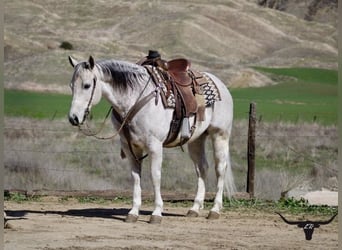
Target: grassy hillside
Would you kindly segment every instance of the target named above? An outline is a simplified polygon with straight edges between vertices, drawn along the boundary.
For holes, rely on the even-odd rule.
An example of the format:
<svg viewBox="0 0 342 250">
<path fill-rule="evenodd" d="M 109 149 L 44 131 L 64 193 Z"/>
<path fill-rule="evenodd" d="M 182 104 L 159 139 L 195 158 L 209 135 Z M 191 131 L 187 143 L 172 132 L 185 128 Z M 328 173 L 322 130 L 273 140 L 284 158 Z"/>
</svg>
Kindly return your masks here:
<svg viewBox="0 0 342 250">
<path fill-rule="evenodd" d="M 273 68 L 257 67 L 253 67 L 256 69 L 262 72 L 269 73 L 273 74 L 271 76 L 275 77 L 277 75 L 287 76 L 296 78 L 299 81 L 310 83 L 317 83 L 322 84 L 337 85 L 338 79 L 338 72 L 335 70 L 326 69 L 312 68 Z"/>
<path fill-rule="evenodd" d="M 337 188 L 337 183 L 325 185 L 331 177 L 336 177 L 338 168 L 337 157 L 337 96 L 336 71 L 327 69 L 337 69 L 337 8 L 319 10 L 312 21 L 306 21 L 297 10 L 313 1 L 286 1 L 288 13 L 258 6 L 258 0 L 187 0 L 183 1 L 167 0 L 160 1 L 138 0 L 75 1 L 61 0 L 12 0 L 4 2 L 4 43 L 5 131 L 5 187 L 21 189 L 104 190 L 108 189 L 127 190 L 132 187 L 126 160 L 120 159 L 119 139 L 103 141 L 81 135 L 67 120 L 71 99 L 69 84 L 73 71 L 67 59 L 70 54 L 81 60 L 93 55 L 95 60 L 108 58 L 135 62 L 147 53 L 149 49 L 159 50 L 165 60 L 182 56 L 190 59 L 194 69 L 213 73 L 226 83 L 232 93 L 235 119 L 231 143 L 231 157 L 238 190 L 245 190 L 246 162 L 247 121 L 249 102 L 257 102 L 258 130 L 256 160 L 256 185 L 257 197 L 279 198 L 281 192 L 290 188 L 304 185 L 308 179 L 313 188 L 330 187 Z M 195 189 L 196 178 L 189 158 L 178 149 L 167 149 L 163 163 L 163 189 L 174 191 Z M 109 105 L 103 100 L 92 112 L 93 122 L 103 121 Z M 142 178 L 143 189 L 152 187 L 149 171 L 143 171 Z M 215 191 L 215 172 L 212 167 L 208 177 L 210 185 L 206 191 Z M 113 135 L 112 127 L 108 122 L 103 135 Z M 72 49 L 61 48 L 64 42 L 71 43 Z M 334 126 L 321 126 L 313 122 Z M 209 160 L 211 166 L 214 161 L 212 156 Z M 252 88 L 234 88 L 256 86 Z"/>
<path fill-rule="evenodd" d="M 259 6 L 255 0 L 173 1 L 128 1 L 120 0 L 96 1 L 38 0 L 34 1 L 24 0 L 4 1 L 5 88 L 33 89 L 42 86 L 51 90 L 68 92 L 67 84 L 70 80 L 72 72 L 67 59 L 67 55 L 73 55 L 80 59 L 87 58 L 90 54 L 97 58 L 113 58 L 135 62 L 146 54 L 149 49 L 158 49 L 166 60 L 181 56 L 191 59 L 194 68 L 214 73 L 227 84 L 235 73 L 254 65 L 269 67 L 308 67 L 337 68 L 337 36 L 336 27 L 331 23 L 310 22 L 283 12 Z M 74 49 L 68 51 L 59 46 L 64 42 L 70 42 Z M 290 6 L 300 5 L 298 1 Z M 336 9 L 331 9 L 331 13 L 336 13 Z"/>
</svg>

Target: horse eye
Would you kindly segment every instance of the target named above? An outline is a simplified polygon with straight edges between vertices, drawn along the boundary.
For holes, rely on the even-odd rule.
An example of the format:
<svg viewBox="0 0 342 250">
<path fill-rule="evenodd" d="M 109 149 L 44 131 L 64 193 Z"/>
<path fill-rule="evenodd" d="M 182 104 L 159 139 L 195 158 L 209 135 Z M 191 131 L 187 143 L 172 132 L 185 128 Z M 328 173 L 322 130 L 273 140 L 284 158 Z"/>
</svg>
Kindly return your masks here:
<svg viewBox="0 0 342 250">
<path fill-rule="evenodd" d="M 84 84 L 83 88 L 85 89 L 89 89 L 91 85 L 89 84 Z"/>
</svg>

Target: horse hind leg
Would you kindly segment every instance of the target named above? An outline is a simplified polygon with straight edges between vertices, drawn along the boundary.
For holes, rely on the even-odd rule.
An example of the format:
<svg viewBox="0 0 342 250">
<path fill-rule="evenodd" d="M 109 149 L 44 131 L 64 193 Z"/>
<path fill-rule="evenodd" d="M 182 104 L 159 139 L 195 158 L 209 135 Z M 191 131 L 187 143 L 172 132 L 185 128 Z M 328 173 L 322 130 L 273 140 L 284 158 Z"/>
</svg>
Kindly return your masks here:
<svg viewBox="0 0 342 250">
<path fill-rule="evenodd" d="M 208 168 L 208 164 L 205 153 L 205 145 L 207 134 L 204 134 L 194 141 L 188 144 L 189 153 L 191 158 L 194 163 L 195 168 L 198 179 L 197 186 L 197 191 L 193 206 L 188 212 L 187 215 L 189 217 L 197 217 L 199 214 L 199 210 L 203 208 L 203 206 L 205 195 L 205 182 Z"/>
<path fill-rule="evenodd" d="M 162 220 L 163 204 L 163 202 L 161 194 L 161 173 L 163 148 L 161 143 L 156 141 L 150 144 L 149 153 L 151 161 L 150 163 L 151 165 L 151 174 L 154 190 L 154 203 L 155 207 L 150 219 L 149 223 L 154 224 L 160 224 Z"/>
<path fill-rule="evenodd" d="M 220 211 L 222 208 L 224 187 L 226 187 L 228 195 L 231 195 L 234 191 L 234 183 L 232 174 L 231 169 L 229 151 L 229 134 L 225 132 L 220 132 L 212 135 L 213 147 L 214 150 L 215 168 L 217 180 L 217 191 L 214 202 L 214 205 L 210 211 L 207 219 L 218 219 L 220 215 Z"/>
</svg>

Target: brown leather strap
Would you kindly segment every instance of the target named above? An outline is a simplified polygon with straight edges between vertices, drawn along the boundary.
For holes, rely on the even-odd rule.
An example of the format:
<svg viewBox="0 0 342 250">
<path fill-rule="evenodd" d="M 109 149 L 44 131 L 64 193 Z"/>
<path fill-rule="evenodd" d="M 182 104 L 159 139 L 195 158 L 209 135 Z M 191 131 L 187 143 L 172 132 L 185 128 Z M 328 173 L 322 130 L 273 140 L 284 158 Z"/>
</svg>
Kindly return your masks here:
<svg viewBox="0 0 342 250">
<path fill-rule="evenodd" d="M 124 137 L 125 137 L 129 147 L 129 149 L 132 155 L 138 164 L 141 164 L 141 162 L 147 155 L 147 154 L 140 158 L 137 157 L 134 152 L 131 143 L 130 126 L 129 124 L 137 113 L 152 99 L 158 94 L 158 88 L 157 86 L 156 90 L 151 92 L 151 93 L 135 103 L 128 112 L 126 116 L 124 117 L 123 117 L 113 108 L 112 112 L 115 118 L 120 124 L 122 126 L 123 124 L 123 131 Z"/>
</svg>

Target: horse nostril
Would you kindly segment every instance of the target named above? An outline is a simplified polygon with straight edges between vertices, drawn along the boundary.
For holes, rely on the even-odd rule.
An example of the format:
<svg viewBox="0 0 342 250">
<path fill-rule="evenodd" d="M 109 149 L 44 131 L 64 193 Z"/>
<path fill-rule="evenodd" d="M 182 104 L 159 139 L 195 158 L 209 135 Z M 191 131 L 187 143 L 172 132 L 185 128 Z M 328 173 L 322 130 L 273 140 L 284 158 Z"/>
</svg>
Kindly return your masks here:
<svg viewBox="0 0 342 250">
<path fill-rule="evenodd" d="M 69 115 L 69 122 L 74 126 L 75 126 L 79 125 L 79 121 L 77 116 L 75 115 Z"/>
</svg>

